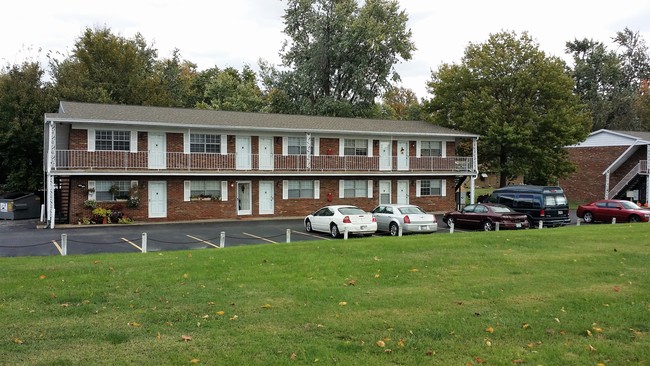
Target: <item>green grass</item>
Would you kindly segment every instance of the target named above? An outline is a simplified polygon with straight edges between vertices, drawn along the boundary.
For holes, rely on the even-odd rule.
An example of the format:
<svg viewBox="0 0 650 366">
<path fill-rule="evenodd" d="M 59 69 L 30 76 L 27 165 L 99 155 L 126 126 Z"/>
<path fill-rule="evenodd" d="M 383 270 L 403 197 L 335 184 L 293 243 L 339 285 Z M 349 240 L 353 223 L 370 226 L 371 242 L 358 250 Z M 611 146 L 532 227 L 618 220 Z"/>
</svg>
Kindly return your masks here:
<svg viewBox="0 0 650 366">
<path fill-rule="evenodd" d="M 532 365 L 650 365 L 650 227 L 646 224 L 616 224 L 505 232 L 416 235 L 399 238 L 386 237 L 138 254 L 109 254 L 60 257 L 0 258 L 0 365 L 124 365 L 128 364 L 283 365 L 310 364 L 373 365 L 464 365 L 469 364 L 510 365 L 522 363 Z"/>
</svg>

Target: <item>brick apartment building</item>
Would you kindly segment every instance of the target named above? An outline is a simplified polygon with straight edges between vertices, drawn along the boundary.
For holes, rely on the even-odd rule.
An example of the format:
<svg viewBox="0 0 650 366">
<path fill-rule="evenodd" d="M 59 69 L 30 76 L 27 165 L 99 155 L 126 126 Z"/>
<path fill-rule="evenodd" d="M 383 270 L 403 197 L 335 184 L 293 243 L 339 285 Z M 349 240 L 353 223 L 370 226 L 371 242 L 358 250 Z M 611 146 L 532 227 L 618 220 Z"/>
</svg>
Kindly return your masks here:
<svg viewBox="0 0 650 366">
<path fill-rule="evenodd" d="M 574 202 L 584 202 L 606 198 L 627 199 L 646 204 L 650 195 L 650 181 L 648 177 L 648 162 L 650 158 L 650 132 L 622 131 L 615 131 L 602 129 L 591 133 L 583 143 L 567 148 L 569 152 L 570 160 L 577 165 L 577 171 L 566 179 L 561 179 L 559 183 L 564 188 L 568 199 Z"/>
<path fill-rule="evenodd" d="M 476 135 L 444 128 L 423 121 L 397 121 L 235 112 L 191 109 L 61 102 L 58 113 L 45 114 L 45 163 L 48 224 L 80 222 L 91 215 L 91 203 L 99 207 L 118 209 L 125 215 L 138 221 L 173 221 L 207 219 L 232 219 L 248 217 L 301 217 L 327 204 L 354 204 L 369 211 L 379 203 L 395 202 L 416 204 L 432 212 L 454 209 L 457 188 L 468 178 L 473 182 L 477 175 Z M 455 156 L 456 142 L 461 139 L 473 141 L 473 155 L 465 157 Z"/>
</svg>

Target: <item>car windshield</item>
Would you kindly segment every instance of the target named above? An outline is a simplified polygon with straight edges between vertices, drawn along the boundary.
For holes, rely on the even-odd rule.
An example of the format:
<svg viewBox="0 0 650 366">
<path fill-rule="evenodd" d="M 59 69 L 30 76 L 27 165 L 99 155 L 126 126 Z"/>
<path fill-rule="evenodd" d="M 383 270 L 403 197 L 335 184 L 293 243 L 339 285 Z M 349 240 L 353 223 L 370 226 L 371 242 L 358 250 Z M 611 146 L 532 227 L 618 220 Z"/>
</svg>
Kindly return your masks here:
<svg viewBox="0 0 650 366">
<path fill-rule="evenodd" d="M 508 207 L 502 206 L 491 206 L 493 212 L 498 213 L 505 213 L 514 212 L 513 210 Z"/>
<path fill-rule="evenodd" d="M 427 212 L 424 212 L 421 208 L 414 206 L 412 207 L 400 207 L 399 209 L 400 213 L 405 214 L 424 214 Z"/>
<path fill-rule="evenodd" d="M 367 213 L 363 210 L 359 208 L 355 207 L 343 207 L 338 209 L 339 212 L 344 215 L 360 215 L 365 214 Z"/>
<path fill-rule="evenodd" d="M 567 201 L 565 196 L 561 194 L 552 195 L 548 194 L 550 195 L 545 195 L 545 204 L 547 207 L 560 206 L 565 206 L 567 205 Z"/>
<path fill-rule="evenodd" d="M 636 204 L 632 202 L 628 201 L 622 201 L 621 204 L 622 204 L 624 208 L 629 209 L 640 209 L 640 207 Z"/>
</svg>

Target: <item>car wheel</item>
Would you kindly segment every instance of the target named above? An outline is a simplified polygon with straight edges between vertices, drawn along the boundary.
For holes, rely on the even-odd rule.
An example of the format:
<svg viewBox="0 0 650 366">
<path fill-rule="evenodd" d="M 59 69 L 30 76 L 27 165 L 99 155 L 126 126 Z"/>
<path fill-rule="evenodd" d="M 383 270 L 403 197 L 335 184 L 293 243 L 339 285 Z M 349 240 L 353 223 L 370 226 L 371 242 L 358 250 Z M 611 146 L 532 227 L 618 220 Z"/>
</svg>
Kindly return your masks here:
<svg viewBox="0 0 650 366">
<path fill-rule="evenodd" d="M 628 220 L 628 222 L 632 223 L 636 222 L 640 222 L 641 220 L 641 218 L 639 216 L 635 215 L 631 215 Z"/>
<path fill-rule="evenodd" d="M 393 223 L 390 224 L 389 228 L 389 232 L 391 236 L 398 236 L 399 232 L 399 229 L 397 224 L 393 222 Z"/>
<path fill-rule="evenodd" d="M 587 223 L 592 223 L 593 221 L 593 214 L 591 212 L 587 211 L 588 212 L 584 212 L 583 217 L 584 222 Z"/>
<path fill-rule="evenodd" d="M 309 221 L 311 220 L 306 220 L 305 225 L 306 230 L 307 232 L 311 232 L 313 231 L 311 222 Z"/>
<path fill-rule="evenodd" d="M 332 224 L 330 229 L 330 233 L 333 238 L 337 238 L 339 235 L 340 234 L 338 228 L 336 224 Z"/>
<path fill-rule="evenodd" d="M 455 225 L 454 218 L 452 217 L 448 217 L 446 223 L 448 227 L 456 226 Z"/>
<path fill-rule="evenodd" d="M 493 230 L 493 224 L 490 220 L 486 220 L 482 223 L 482 227 L 484 231 L 489 231 Z"/>
</svg>

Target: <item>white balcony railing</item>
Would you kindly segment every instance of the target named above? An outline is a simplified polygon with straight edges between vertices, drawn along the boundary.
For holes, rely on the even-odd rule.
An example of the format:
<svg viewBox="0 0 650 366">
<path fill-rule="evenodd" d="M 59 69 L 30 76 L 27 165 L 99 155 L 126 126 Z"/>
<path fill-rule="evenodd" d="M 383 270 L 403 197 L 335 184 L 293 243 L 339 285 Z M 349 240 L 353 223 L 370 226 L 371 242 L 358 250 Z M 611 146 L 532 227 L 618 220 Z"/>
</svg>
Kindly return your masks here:
<svg viewBox="0 0 650 366">
<path fill-rule="evenodd" d="M 169 152 L 151 159 L 148 152 L 104 151 L 56 150 L 56 170 L 120 170 L 129 171 L 154 169 L 158 170 L 181 171 L 242 171 L 329 172 L 365 172 L 388 171 L 431 172 L 433 171 L 470 173 L 474 171 L 471 157 L 411 157 L 404 159 L 396 157 L 323 155 L 319 156 L 293 155 L 250 155 L 198 153 L 187 154 L 180 152 Z"/>
</svg>

